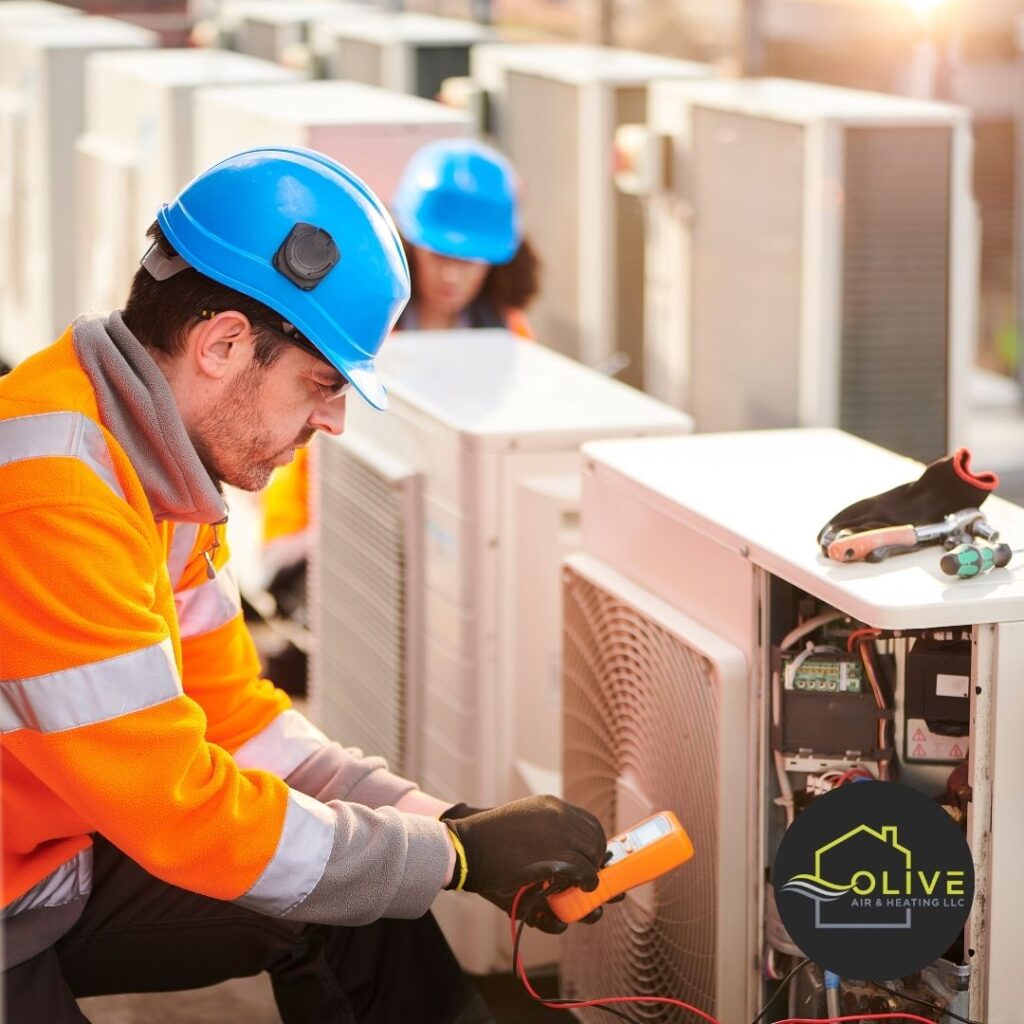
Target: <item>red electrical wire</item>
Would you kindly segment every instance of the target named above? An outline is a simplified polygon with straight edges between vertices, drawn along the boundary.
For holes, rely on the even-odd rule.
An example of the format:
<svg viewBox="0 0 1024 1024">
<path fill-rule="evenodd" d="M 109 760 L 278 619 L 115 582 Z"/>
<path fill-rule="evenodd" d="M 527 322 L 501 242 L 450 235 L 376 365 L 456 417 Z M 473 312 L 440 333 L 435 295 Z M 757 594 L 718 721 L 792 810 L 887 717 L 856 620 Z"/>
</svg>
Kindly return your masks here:
<svg viewBox="0 0 1024 1024">
<path fill-rule="evenodd" d="M 863 628 L 852 631 L 847 639 L 848 652 L 852 654 L 855 642 L 860 639 L 875 638 L 881 635 L 881 630 L 873 628 Z"/>
<path fill-rule="evenodd" d="M 678 1007 L 693 1013 L 711 1024 L 721 1024 L 715 1018 L 701 1010 L 681 1000 L 660 996 L 618 996 L 574 1001 L 554 1002 L 545 999 L 536 992 L 529 981 L 521 957 L 517 956 L 515 966 L 519 978 L 525 989 L 534 1000 L 550 1009 L 570 1010 L 630 1003 L 660 1004 Z M 903 1013 L 859 1014 L 824 1018 L 788 1018 L 775 1024 L 846 1024 L 850 1022 L 898 1019 L 917 1022 L 917 1024 L 934 1024 L 933 1020 L 915 1014 Z M 523 886 L 517 893 L 510 912 L 510 934 L 515 949 L 517 914 L 521 899 L 534 885 Z"/>
</svg>

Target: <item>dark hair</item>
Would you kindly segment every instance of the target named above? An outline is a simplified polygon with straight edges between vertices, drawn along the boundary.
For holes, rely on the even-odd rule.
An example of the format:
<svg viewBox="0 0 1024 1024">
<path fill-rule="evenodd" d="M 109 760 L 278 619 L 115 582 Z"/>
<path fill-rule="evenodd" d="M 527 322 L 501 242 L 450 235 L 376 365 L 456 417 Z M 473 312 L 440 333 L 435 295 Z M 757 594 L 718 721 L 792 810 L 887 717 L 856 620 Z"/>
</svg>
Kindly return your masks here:
<svg viewBox="0 0 1024 1024">
<path fill-rule="evenodd" d="M 485 278 L 480 294 L 493 308 L 496 312 L 502 315 L 513 309 L 524 309 L 535 296 L 539 288 L 540 260 L 529 240 L 524 238 L 511 261 L 502 265 L 493 265 Z M 413 300 L 417 298 L 417 290 L 414 259 L 410 250 L 410 244 L 403 236 L 402 240 L 410 268 Z"/>
<path fill-rule="evenodd" d="M 155 280 L 145 268 L 140 267 L 135 274 L 123 313 L 124 323 L 145 347 L 176 356 L 182 351 L 188 329 L 200 316 L 202 310 L 222 311 L 233 310 L 241 313 L 249 319 L 255 334 L 254 361 L 260 367 L 270 367 L 289 343 L 280 333 L 281 316 L 257 300 L 217 282 L 190 267 L 162 281 Z M 155 221 L 147 231 L 147 236 L 169 257 L 177 255 Z"/>
</svg>

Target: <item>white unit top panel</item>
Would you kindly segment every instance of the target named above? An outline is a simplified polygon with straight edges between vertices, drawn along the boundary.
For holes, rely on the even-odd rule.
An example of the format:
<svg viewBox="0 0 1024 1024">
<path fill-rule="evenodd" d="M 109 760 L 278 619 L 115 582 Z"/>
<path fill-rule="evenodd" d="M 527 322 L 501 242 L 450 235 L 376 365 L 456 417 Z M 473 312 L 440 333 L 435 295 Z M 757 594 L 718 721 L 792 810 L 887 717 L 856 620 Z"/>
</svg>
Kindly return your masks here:
<svg viewBox="0 0 1024 1024">
<path fill-rule="evenodd" d="M 403 43 L 440 46 L 478 43 L 491 37 L 489 30 L 473 22 L 414 13 L 393 13 L 379 12 L 375 15 L 353 19 L 352 24 L 338 25 L 334 30 L 337 37 L 364 41 L 384 45 Z"/>
<path fill-rule="evenodd" d="M 242 15 L 243 19 L 257 21 L 268 24 L 281 25 L 309 22 L 322 17 L 332 18 L 373 9 L 368 6 L 354 3 L 335 3 L 330 0 L 260 0 L 260 2 L 244 10 Z"/>
<path fill-rule="evenodd" d="M 158 46 L 159 38 L 155 33 L 120 20 L 109 18 L 85 16 L 76 18 L 60 18 L 41 23 L 12 26 L 9 30 L 0 22 L 0 29 L 6 41 L 35 49 L 89 50 L 107 47 L 138 46 Z"/>
<path fill-rule="evenodd" d="M 554 437 L 560 446 L 573 443 L 573 438 L 618 437 L 648 433 L 683 433 L 693 429 L 691 418 L 643 393 L 532 342 L 528 342 L 504 330 L 401 331 L 387 340 L 376 363 L 391 398 L 423 411 L 457 433 L 486 442 L 518 439 L 534 446 L 550 446 Z"/>
<path fill-rule="evenodd" d="M 48 2 L 48 0 L 5 0 L 0 6 L 0 29 L 16 26 L 30 25 L 71 16 L 81 16 L 81 11 L 63 4 Z"/>
<path fill-rule="evenodd" d="M 721 109 L 751 116 L 805 124 L 824 121 L 847 123 L 947 124 L 954 120 L 970 118 L 965 108 L 949 104 L 785 79 L 708 79 L 701 81 L 693 81 L 658 84 L 656 88 L 678 98 L 679 102 Z"/>
<path fill-rule="evenodd" d="M 233 107 L 262 115 L 264 119 L 310 125 L 414 123 L 419 124 L 452 124 L 454 134 L 462 134 L 467 120 L 466 114 L 436 102 L 359 83 L 340 81 L 314 81 L 275 86 L 234 87 L 219 89 L 207 97 L 223 107 Z"/>
<path fill-rule="evenodd" d="M 178 49 L 159 49 L 152 52 L 120 51 L 113 53 L 99 53 L 89 58 L 88 67 L 113 71 L 116 75 L 140 79 L 148 85 L 186 88 L 207 85 L 232 85 L 256 81 L 301 81 L 298 73 L 270 62 L 243 54 L 215 49 L 182 48 Z"/>
<path fill-rule="evenodd" d="M 644 84 L 656 78 L 707 78 L 715 73 L 710 65 L 614 48 L 583 44 L 496 44 L 482 46 L 474 50 L 474 60 L 497 64 L 505 71 L 525 72 L 575 84 L 594 82 L 609 82 L 617 84 Z"/>
<path fill-rule="evenodd" d="M 800 588 L 874 626 L 889 629 L 937 627 L 1024 619 L 1024 555 L 1016 555 L 1009 566 L 969 580 L 946 577 L 939 568 L 940 546 L 874 563 L 839 564 L 823 556 L 816 542 L 817 532 L 832 516 L 855 501 L 918 478 L 922 465 L 837 430 L 805 429 L 592 443 L 583 447 L 597 474 L 618 490 L 627 489 L 635 496 Z M 990 496 L 982 510 L 1012 548 L 1024 547 L 1024 508 Z M 713 578 L 702 585 L 714 588 Z"/>
</svg>

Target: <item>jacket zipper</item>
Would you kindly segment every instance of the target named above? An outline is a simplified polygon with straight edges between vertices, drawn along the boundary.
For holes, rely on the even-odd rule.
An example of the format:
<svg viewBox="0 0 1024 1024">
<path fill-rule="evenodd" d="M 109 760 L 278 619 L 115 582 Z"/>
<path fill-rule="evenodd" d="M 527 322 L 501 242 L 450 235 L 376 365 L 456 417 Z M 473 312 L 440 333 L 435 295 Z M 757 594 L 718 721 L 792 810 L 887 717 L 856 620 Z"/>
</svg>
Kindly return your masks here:
<svg viewBox="0 0 1024 1024">
<path fill-rule="evenodd" d="M 213 535 L 213 540 L 209 547 L 202 551 L 202 555 L 206 561 L 207 567 L 207 575 L 210 580 L 216 579 L 216 572 L 213 561 L 214 554 L 220 546 L 218 527 L 227 523 L 227 517 L 225 517 L 212 525 Z"/>
</svg>

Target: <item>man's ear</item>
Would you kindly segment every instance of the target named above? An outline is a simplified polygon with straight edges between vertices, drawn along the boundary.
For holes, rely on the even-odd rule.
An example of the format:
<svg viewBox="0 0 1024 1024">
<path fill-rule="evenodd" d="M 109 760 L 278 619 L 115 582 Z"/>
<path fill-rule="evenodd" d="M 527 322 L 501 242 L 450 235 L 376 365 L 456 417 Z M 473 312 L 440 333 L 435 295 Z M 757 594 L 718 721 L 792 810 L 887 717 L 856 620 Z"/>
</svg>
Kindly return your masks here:
<svg viewBox="0 0 1024 1024">
<path fill-rule="evenodd" d="M 216 314 L 209 319 L 204 319 L 189 330 L 187 349 L 197 370 L 206 377 L 223 381 L 231 378 L 251 364 L 254 352 L 254 340 L 252 327 L 248 318 L 238 311 L 228 310 Z"/>
</svg>

